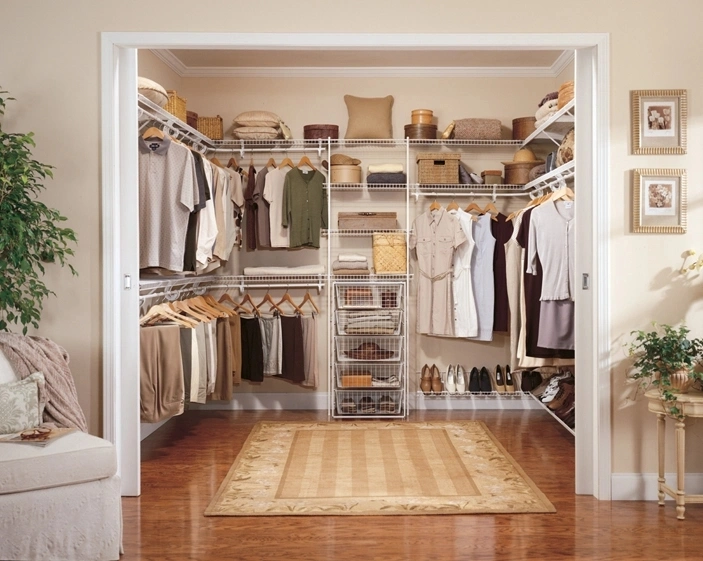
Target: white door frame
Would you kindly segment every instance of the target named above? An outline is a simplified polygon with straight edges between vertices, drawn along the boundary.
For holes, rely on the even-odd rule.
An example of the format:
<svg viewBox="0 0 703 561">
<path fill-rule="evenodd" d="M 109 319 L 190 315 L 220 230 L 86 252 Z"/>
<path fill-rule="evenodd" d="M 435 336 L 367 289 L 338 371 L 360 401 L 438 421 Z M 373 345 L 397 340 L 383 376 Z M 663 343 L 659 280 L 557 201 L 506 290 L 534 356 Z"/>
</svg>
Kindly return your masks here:
<svg viewBox="0 0 703 561">
<path fill-rule="evenodd" d="M 577 184 L 589 187 L 579 190 L 577 247 L 578 285 L 585 273 L 590 277 L 590 287 L 577 297 L 576 358 L 577 381 L 576 492 L 607 500 L 611 497 L 610 337 L 609 288 L 609 35 L 598 33 L 560 34 L 394 34 L 268 33 L 106 32 L 101 34 L 102 192 L 103 336 L 103 435 L 117 446 L 123 496 L 140 495 L 140 452 L 138 309 L 137 191 L 138 177 L 136 76 L 138 48 L 161 49 L 177 48 L 306 49 L 413 49 L 434 50 L 457 49 L 576 50 L 576 142 Z"/>
</svg>

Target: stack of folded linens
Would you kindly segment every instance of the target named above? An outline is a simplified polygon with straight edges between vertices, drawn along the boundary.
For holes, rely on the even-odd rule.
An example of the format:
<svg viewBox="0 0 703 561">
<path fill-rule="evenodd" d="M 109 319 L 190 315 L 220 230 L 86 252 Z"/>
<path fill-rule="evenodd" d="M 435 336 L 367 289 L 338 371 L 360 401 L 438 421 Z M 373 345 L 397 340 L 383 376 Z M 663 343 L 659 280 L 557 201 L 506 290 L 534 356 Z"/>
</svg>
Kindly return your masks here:
<svg viewBox="0 0 703 561">
<path fill-rule="evenodd" d="M 365 256 L 356 254 L 340 254 L 337 259 L 332 263 L 332 272 L 336 275 L 369 275 L 370 271 L 367 258 Z"/>
<path fill-rule="evenodd" d="M 270 140 L 285 137 L 284 131 L 287 129 L 278 115 L 274 113 L 266 111 L 247 111 L 236 116 L 233 121 L 233 133 L 236 139 L 251 140 Z"/>
<path fill-rule="evenodd" d="M 542 99 L 535 114 L 535 127 L 538 128 L 546 122 L 553 115 L 558 111 L 558 92 L 551 92 Z"/>
<path fill-rule="evenodd" d="M 407 177 L 404 171 L 402 164 L 372 164 L 368 166 L 367 175 L 367 184 L 405 184 L 407 181 Z"/>
<path fill-rule="evenodd" d="M 381 310 L 370 312 L 350 312 L 346 317 L 346 322 L 344 326 L 344 331 L 346 334 L 367 335 L 391 335 L 395 334 L 399 320 L 398 314 L 388 310 Z"/>
</svg>

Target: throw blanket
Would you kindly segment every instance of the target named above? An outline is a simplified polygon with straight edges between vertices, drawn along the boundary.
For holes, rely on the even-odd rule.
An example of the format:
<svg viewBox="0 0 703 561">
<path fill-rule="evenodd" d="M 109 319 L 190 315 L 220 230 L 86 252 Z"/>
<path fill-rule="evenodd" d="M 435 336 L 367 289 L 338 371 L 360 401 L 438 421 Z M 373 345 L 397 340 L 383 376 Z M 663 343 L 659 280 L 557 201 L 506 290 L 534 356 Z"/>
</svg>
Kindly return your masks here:
<svg viewBox="0 0 703 561">
<path fill-rule="evenodd" d="M 373 173 L 368 175 L 366 179 L 367 183 L 378 184 L 401 184 L 406 183 L 407 177 L 405 173 Z"/>
<path fill-rule="evenodd" d="M 366 260 L 362 261 L 352 261 L 344 262 L 337 260 L 333 262 L 332 267 L 333 270 L 344 269 L 368 269 L 368 263 Z"/>
<path fill-rule="evenodd" d="M 73 378 L 68 366 L 69 356 L 65 349 L 46 338 L 7 333 L 0 333 L 0 347 L 20 379 L 24 379 L 35 372 L 42 372 L 45 378 L 45 395 L 39 398 L 45 400 L 44 421 L 54 423 L 59 427 L 76 428 L 84 432 L 88 431 L 86 420 L 78 400 Z"/>
<path fill-rule="evenodd" d="M 535 117 L 538 122 L 545 117 L 557 111 L 558 109 L 558 100 L 550 100 L 536 110 Z"/>
<path fill-rule="evenodd" d="M 250 276 L 259 275 L 305 275 L 324 274 L 325 270 L 324 265 L 303 265 L 305 266 L 287 267 L 244 267 L 244 275 Z"/>
<path fill-rule="evenodd" d="M 367 174 L 382 173 L 403 173 L 403 164 L 369 164 L 368 167 Z"/>
<path fill-rule="evenodd" d="M 545 96 L 538 105 L 538 108 L 542 106 L 547 102 L 558 98 L 558 91 L 554 91 L 547 94 Z"/>
<path fill-rule="evenodd" d="M 343 262 L 367 262 L 367 257 L 363 255 L 357 254 L 338 254 L 338 261 Z"/>
</svg>

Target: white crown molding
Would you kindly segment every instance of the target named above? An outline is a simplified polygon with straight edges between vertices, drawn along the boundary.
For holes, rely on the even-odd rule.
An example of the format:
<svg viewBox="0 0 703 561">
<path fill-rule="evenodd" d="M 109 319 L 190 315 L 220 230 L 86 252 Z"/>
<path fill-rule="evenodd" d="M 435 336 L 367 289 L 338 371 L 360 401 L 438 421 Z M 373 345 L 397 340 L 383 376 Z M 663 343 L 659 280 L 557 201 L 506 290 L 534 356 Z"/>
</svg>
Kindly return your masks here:
<svg viewBox="0 0 703 561">
<path fill-rule="evenodd" d="M 182 78 L 381 78 L 508 78 L 554 78 L 573 60 L 573 51 L 565 51 L 551 66 L 523 67 L 225 67 L 187 66 L 169 50 L 152 50 L 154 54 Z"/>
</svg>

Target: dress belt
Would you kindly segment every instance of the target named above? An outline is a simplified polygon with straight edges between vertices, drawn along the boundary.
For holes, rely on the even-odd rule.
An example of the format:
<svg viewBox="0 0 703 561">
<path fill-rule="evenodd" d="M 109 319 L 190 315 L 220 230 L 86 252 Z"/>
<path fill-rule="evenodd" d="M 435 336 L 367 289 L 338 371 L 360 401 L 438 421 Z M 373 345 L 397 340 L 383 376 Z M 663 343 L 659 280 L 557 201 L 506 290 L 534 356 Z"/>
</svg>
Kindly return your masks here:
<svg viewBox="0 0 703 561">
<path fill-rule="evenodd" d="M 438 275 L 432 276 L 428 275 L 425 271 L 418 267 L 419 270 L 422 275 L 428 279 L 433 282 L 439 280 L 440 280 L 453 273 L 451 268 L 446 271 L 445 272 Z"/>
</svg>

